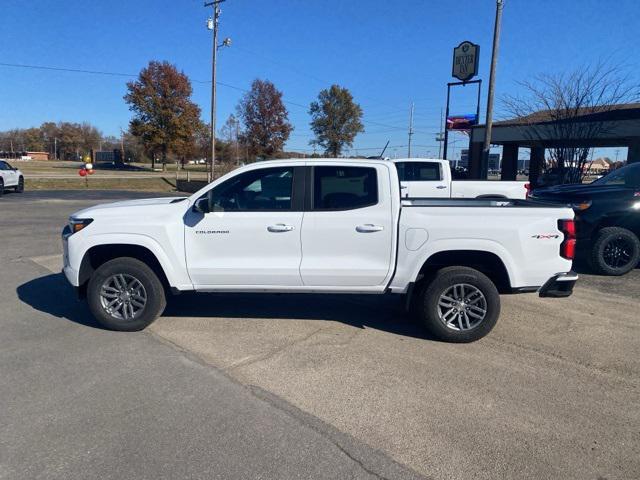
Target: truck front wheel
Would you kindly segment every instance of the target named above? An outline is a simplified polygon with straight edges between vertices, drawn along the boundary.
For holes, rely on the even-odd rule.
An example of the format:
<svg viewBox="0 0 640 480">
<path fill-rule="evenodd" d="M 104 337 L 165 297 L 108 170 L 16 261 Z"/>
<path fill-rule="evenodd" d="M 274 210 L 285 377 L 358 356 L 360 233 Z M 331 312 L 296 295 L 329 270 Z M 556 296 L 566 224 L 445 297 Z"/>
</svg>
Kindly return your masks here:
<svg viewBox="0 0 640 480">
<path fill-rule="evenodd" d="M 87 298 L 89 307 L 92 313 L 101 326 L 111 330 L 124 331 L 137 331 L 143 329 L 154 321 L 163 311 L 166 305 L 165 292 L 162 284 L 152 269 L 140 260 L 133 258 L 123 257 L 107 261 L 96 270 L 89 281 L 87 289 Z"/>
<path fill-rule="evenodd" d="M 418 318 L 432 336 L 440 340 L 449 342 L 464 343 L 475 341 L 485 336 L 492 330 L 496 323 L 500 312 L 500 299 L 499 294 L 493 282 L 484 274 L 474 269 L 466 267 L 447 267 L 438 271 L 429 281 L 425 281 L 420 284 L 414 298 L 414 311 Z"/>
</svg>

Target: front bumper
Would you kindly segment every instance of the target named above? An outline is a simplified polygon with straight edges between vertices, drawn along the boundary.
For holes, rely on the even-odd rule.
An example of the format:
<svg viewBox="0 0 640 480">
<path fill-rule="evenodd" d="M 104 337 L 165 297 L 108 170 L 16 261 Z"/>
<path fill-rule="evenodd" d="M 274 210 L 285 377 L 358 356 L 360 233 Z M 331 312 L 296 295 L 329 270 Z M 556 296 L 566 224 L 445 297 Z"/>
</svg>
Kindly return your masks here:
<svg viewBox="0 0 640 480">
<path fill-rule="evenodd" d="M 78 277 L 79 277 L 78 273 L 71 265 L 69 254 L 69 245 L 68 247 L 69 238 L 71 235 L 71 230 L 69 226 L 70 225 L 66 225 L 63 230 L 61 235 L 62 239 L 63 253 L 63 272 L 66 278 L 71 285 L 75 287 L 79 287 Z"/>
<path fill-rule="evenodd" d="M 563 298 L 571 295 L 575 284 L 579 277 L 577 273 L 572 271 L 570 272 L 557 274 L 550 278 L 538 291 L 540 297 Z"/>
</svg>

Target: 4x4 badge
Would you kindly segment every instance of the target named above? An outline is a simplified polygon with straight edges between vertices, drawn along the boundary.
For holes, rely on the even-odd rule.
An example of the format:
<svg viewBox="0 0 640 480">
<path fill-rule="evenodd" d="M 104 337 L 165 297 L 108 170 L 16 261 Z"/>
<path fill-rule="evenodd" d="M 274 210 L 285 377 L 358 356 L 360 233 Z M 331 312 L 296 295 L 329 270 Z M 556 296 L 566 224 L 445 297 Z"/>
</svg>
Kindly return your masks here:
<svg viewBox="0 0 640 480">
<path fill-rule="evenodd" d="M 560 237 L 560 235 L 556 234 L 539 234 L 535 235 L 532 235 L 532 238 L 539 239 L 555 239 Z"/>
</svg>

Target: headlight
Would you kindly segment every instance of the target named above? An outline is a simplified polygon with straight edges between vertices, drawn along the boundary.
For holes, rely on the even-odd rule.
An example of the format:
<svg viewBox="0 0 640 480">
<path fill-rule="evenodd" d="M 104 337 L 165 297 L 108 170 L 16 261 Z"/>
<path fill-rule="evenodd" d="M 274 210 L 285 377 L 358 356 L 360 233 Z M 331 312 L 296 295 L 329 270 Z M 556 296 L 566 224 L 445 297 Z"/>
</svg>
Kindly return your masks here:
<svg viewBox="0 0 640 480">
<path fill-rule="evenodd" d="M 574 210 L 579 211 L 583 211 L 587 209 L 592 205 L 592 201 L 591 200 L 587 200 L 587 201 L 576 203 L 572 203 L 571 206 Z"/>
<path fill-rule="evenodd" d="M 88 219 L 83 219 L 75 218 L 71 217 L 69 220 L 69 224 L 71 229 L 71 234 L 76 233 L 83 229 L 87 226 L 93 222 L 93 219 L 87 218 Z"/>
</svg>

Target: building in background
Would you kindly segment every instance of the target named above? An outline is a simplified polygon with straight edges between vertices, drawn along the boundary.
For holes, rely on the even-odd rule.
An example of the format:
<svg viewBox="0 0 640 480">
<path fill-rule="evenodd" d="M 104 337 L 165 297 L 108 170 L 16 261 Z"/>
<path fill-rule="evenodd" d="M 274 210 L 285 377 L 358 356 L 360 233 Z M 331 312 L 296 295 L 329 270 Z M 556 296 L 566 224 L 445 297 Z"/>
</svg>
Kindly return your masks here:
<svg viewBox="0 0 640 480">
<path fill-rule="evenodd" d="M 587 167 L 588 171 L 593 174 L 603 174 L 608 172 L 611 168 L 613 161 L 606 157 L 604 158 L 598 158 L 590 162 Z"/>
<path fill-rule="evenodd" d="M 50 155 L 48 152 L 36 151 L 0 151 L 0 159 L 15 160 L 50 160 Z"/>
</svg>

